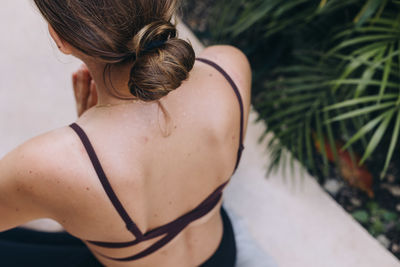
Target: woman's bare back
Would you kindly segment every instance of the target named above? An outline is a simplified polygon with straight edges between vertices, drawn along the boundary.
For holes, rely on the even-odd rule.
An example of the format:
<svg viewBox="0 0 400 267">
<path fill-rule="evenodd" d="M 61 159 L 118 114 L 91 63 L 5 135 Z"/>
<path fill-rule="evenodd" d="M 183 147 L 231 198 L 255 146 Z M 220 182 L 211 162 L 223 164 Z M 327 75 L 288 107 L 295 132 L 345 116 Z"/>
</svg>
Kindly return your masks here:
<svg viewBox="0 0 400 267">
<path fill-rule="evenodd" d="M 159 103 L 134 103 L 123 105 L 92 108 L 77 121 L 89 137 L 114 190 L 129 214 L 143 233 L 172 221 L 195 208 L 219 186 L 230 178 L 235 166 L 239 141 L 240 126 L 239 121 L 240 113 L 238 101 L 230 85 L 220 73 L 208 65 L 197 62 L 188 79 L 180 88 L 161 99 Z M 92 240 L 112 242 L 132 241 L 135 237 L 130 233 L 107 197 L 80 139 L 70 128 L 66 127 L 43 136 L 28 145 L 33 149 L 42 148 L 44 161 L 38 164 L 49 164 L 46 168 L 31 168 L 32 173 L 43 174 L 31 179 L 36 182 L 34 188 L 25 187 L 36 200 L 46 204 L 45 213 L 62 224 L 69 233 L 83 240 Z M 211 256 L 218 247 L 223 231 L 218 205 L 213 211 L 192 223 L 167 245 L 149 256 L 133 262 L 121 263 L 98 257 L 105 265 L 120 266 L 197 266 Z M 206 49 L 201 56 L 214 61 L 227 71 L 238 86 L 245 105 L 245 126 L 248 118 L 250 98 L 250 71 L 245 57 L 235 48 L 220 46 Z M 158 239 L 143 242 L 127 249 L 100 248 L 89 244 L 91 250 L 113 257 L 123 257 L 136 254 L 154 243 Z"/>
</svg>

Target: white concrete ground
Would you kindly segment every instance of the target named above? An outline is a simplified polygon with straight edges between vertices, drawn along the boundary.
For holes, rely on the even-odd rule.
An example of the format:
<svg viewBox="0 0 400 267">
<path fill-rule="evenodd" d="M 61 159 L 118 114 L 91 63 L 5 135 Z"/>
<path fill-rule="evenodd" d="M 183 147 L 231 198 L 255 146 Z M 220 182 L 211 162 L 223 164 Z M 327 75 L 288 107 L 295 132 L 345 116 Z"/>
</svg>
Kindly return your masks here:
<svg viewBox="0 0 400 267">
<path fill-rule="evenodd" d="M 281 267 L 393 267 L 400 266 L 398 261 L 372 238 L 324 192 L 311 177 L 306 176 L 301 184 L 299 177 L 288 178 L 286 185 L 281 174 L 272 175 L 268 180 L 264 178 L 265 166 L 268 161 L 263 145 L 258 144 L 257 139 L 265 126 L 251 123 L 245 142 L 246 147 L 241 164 L 227 191 L 226 204 L 244 219 L 253 235 L 265 251 L 272 255 Z M 26 139 L 53 128 L 65 126 L 75 120 L 75 114 L 73 96 L 70 84 L 70 73 L 80 65 L 76 60 L 60 55 L 50 41 L 45 24 L 33 7 L 31 0 L 2 0 L 2 6 L 0 10 L 0 55 L 0 157 Z M 46 228 L 52 227 L 42 221 L 38 225 Z M 184 30 L 182 35 L 188 36 L 188 32 Z M 253 112 L 251 122 L 256 118 Z"/>
</svg>

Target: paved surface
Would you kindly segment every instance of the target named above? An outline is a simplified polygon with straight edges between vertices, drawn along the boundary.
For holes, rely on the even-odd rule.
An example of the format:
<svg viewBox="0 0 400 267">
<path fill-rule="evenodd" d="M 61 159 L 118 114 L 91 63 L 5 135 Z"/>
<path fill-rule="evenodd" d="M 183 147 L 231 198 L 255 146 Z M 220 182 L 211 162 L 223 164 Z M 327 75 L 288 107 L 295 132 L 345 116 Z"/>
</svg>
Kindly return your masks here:
<svg viewBox="0 0 400 267">
<path fill-rule="evenodd" d="M 300 177 L 292 177 L 285 180 L 281 174 L 272 175 L 268 180 L 264 178 L 265 168 L 268 158 L 262 145 L 257 144 L 257 139 L 265 126 L 251 123 L 245 143 L 246 147 L 241 165 L 227 190 L 226 204 L 244 219 L 253 235 L 264 250 L 273 256 L 281 267 L 393 267 L 400 266 L 399 262 L 372 238 L 328 196 L 319 187 L 310 176 L 305 176 L 302 183 Z M 70 85 L 70 73 L 80 65 L 76 60 L 60 55 L 52 43 L 47 33 L 46 25 L 32 6 L 32 1 L 20 0 L 3 0 L 0 12 L 1 55 L 0 68 L 0 157 L 23 141 L 48 130 L 66 125 L 75 120 L 75 111 L 73 97 Z M 35 227 L 50 228 L 55 226 L 45 221 L 35 222 Z M 182 36 L 188 36 L 188 31 L 182 30 Z M 253 112 L 251 122 L 256 118 Z M 200 49 L 200 45 L 195 46 Z"/>
</svg>

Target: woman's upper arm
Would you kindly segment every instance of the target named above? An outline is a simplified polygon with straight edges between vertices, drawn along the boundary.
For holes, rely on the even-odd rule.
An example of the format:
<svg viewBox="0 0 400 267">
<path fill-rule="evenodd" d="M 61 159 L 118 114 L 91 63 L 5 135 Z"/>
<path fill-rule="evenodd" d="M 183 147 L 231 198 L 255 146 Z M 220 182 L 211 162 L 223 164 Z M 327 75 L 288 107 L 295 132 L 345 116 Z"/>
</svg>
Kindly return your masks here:
<svg viewBox="0 0 400 267">
<path fill-rule="evenodd" d="M 45 217 L 46 215 L 41 204 L 40 197 L 41 186 L 38 182 L 41 175 L 39 165 L 43 163 L 43 159 L 36 145 L 30 142 L 19 147 L 5 156 L 0 161 L 0 232 L 13 228 L 32 220 Z"/>
</svg>

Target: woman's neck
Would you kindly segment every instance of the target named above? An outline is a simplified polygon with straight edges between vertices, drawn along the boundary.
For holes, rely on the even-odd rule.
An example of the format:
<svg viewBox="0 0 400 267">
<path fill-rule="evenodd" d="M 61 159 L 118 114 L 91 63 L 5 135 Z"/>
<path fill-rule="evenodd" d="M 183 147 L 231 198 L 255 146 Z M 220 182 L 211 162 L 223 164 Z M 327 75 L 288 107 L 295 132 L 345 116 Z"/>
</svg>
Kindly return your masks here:
<svg viewBox="0 0 400 267">
<path fill-rule="evenodd" d="M 103 105 L 124 103 L 129 99 L 135 99 L 130 93 L 128 85 L 128 80 L 130 72 L 130 64 L 120 65 L 112 65 L 105 73 L 106 64 L 102 63 L 94 62 L 89 60 L 85 60 L 85 64 L 86 64 L 88 68 L 92 78 L 96 84 L 96 88 L 98 96 L 98 105 Z"/>
</svg>

